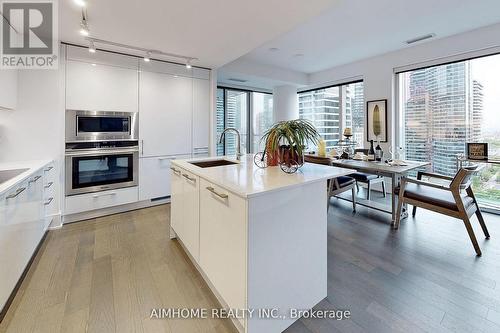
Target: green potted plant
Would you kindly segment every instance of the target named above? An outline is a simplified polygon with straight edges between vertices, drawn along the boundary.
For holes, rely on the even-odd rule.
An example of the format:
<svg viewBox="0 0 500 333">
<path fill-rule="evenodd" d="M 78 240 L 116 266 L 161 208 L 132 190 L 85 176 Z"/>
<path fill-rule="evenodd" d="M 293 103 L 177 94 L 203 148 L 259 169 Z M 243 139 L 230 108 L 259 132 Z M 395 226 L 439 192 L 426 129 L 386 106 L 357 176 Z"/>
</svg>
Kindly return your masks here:
<svg viewBox="0 0 500 333">
<path fill-rule="evenodd" d="M 268 130 L 264 134 L 261 140 L 265 142 L 266 146 L 266 152 L 268 156 L 268 166 L 275 166 L 279 163 L 285 163 L 289 165 L 292 161 L 294 161 L 301 165 L 303 164 L 303 158 L 304 151 L 308 142 L 315 144 L 317 144 L 319 138 L 319 134 L 314 126 L 310 121 L 303 119 L 295 119 L 297 120 L 282 121 L 275 124 Z"/>
</svg>

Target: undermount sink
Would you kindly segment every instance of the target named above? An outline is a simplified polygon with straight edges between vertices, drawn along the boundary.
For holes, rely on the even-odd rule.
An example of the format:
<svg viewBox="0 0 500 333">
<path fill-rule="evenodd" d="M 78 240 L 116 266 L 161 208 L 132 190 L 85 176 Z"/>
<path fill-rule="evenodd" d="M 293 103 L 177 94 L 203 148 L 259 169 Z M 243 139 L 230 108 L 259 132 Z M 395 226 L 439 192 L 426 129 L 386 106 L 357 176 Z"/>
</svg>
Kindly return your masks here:
<svg viewBox="0 0 500 333">
<path fill-rule="evenodd" d="M 1 184 L 21 174 L 29 169 L 25 168 L 27 169 L 22 169 L 6 170 L 0 171 L 0 184 Z"/>
<path fill-rule="evenodd" d="M 189 163 L 202 168 L 207 168 L 211 167 L 224 166 L 238 164 L 237 162 L 233 162 L 228 160 L 219 159 L 221 160 L 211 160 L 205 161 L 189 162 Z"/>
</svg>

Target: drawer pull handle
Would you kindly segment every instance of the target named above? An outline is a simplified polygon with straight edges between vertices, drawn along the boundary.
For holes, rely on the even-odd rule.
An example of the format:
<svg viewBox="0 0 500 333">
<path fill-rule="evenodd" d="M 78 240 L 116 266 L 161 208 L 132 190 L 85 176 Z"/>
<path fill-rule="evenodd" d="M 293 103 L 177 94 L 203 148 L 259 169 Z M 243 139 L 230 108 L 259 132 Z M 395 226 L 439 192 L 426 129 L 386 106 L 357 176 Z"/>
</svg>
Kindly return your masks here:
<svg viewBox="0 0 500 333">
<path fill-rule="evenodd" d="M 228 197 L 228 195 L 226 194 L 216 192 L 214 188 L 212 187 L 206 187 L 207 190 L 219 197 L 223 199 L 227 199 Z"/>
<path fill-rule="evenodd" d="M 95 199 L 102 197 L 109 196 L 114 196 L 118 193 L 107 193 L 109 194 L 94 195 L 93 196 L 94 200 Z"/>
<path fill-rule="evenodd" d="M 35 177 L 33 178 L 35 179 L 30 180 L 29 183 L 34 183 L 38 181 L 41 177 L 42 176 L 37 176 Z"/>
<path fill-rule="evenodd" d="M 49 182 L 44 188 L 46 189 L 50 188 L 53 184 L 53 182 Z"/>
<path fill-rule="evenodd" d="M 48 172 L 52 170 L 53 168 L 53 166 L 52 166 L 48 167 L 48 168 L 44 170 L 44 172 Z"/>
<path fill-rule="evenodd" d="M 22 187 L 22 188 L 17 189 L 15 193 L 10 195 L 5 198 L 7 199 L 11 199 L 15 198 L 21 193 L 25 190 L 26 190 L 26 187 Z"/>
<path fill-rule="evenodd" d="M 173 167 L 169 168 L 176 174 L 180 176 L 181 174 L 180 170 L 178 170 Z"/>
<path fill-rule="evenodd" d="M 52 197 L 51 197 L 45 202 L 44 203 L 45 207 L 46 206 L 50 205 L 54 198 Z"/>
<path fill-rule="evenodd" d="M 196 178 L 192 178 L 187 174 L 183 174 L 183 177 L 192 182 L 196 182 Z"/>
</svg>

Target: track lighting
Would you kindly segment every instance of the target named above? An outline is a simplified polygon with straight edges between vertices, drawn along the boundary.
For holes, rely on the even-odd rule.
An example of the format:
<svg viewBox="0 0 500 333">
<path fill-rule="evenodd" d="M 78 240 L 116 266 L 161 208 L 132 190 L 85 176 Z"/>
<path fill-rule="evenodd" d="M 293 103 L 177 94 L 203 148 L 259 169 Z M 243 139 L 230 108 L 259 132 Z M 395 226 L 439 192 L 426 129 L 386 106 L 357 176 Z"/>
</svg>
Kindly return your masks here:
<svg viewBox="0 0 500 333">
<path fill-rule="evenodd" d="M 81 7 L 85 7 L 86 5 L 86 1 L 84 0 L 74 0 L 74 1 L 77 5 Z"/>
<path fill-rule="evenodd" d="M 95 53 L 96 51 L 96 49 L 93 41 L 91 40 L 90 39 L 89 48 L 89 52 L 91 53 Z"/>
<path fill-rule="evenodd" d="M 151 56 L 151 53 L 152 52 L 148 51 L 143 59 L 145 62 L 150 62 L 151 58 L 150 60 Z"/>
<path fill-rule="evenodd" d="M 80 30 L 80 34 L 84 36 L 89 36 L 89 27 L 87 21 L 84 19 L 83 18 L 80 24 L 81 29 Z"/>
<path fill-rule="evenodd" d="M 191 69 L 192 68 L 191 61 L 189 58 L 186 62 L 186 67 L 187 69 Z"/>
</svg>

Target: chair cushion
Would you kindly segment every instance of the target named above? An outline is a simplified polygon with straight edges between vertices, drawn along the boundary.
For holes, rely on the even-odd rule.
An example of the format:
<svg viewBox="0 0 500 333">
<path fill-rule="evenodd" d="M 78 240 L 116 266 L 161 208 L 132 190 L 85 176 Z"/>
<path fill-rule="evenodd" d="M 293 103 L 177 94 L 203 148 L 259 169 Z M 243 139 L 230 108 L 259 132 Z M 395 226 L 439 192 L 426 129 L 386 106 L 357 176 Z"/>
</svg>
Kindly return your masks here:
<svg viewBox="0 0 500 333">
<path fill-rule="evenodd" d="M 429 204 L 434 205 L 452 210 L 459 211 L 451 192 L 446 190 L 443 190 L 426 186 L 419 185 L 411 183 L 407 183 L 406 188 L 404 193 L 404 197 L 407 198 L 420 201 Z M 472 198 L 464 194 L 465 195 L 461 195 L 464 205 L 466 209 L 474 203 Z M 395 195 L 399 195 L 400 188 L 399 186 L 394 189 Z"/>
<path fill-rule="evenodd" d="M 341 188 L 349 185 L 354 183 L 355 180 L 352 178 L 348 176 L 340 176 L 336 178 Z"/>
<path fill-rule="evenodd" d="M 364 173 L 358 172 L 351 174 L 348 176 L 351 177 L 360 182 L 367 182 L 370 180 L 372 180 L 378 178 L 378 176 L 376 175 Z"/>
</svg>

